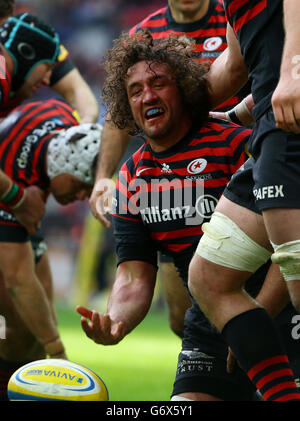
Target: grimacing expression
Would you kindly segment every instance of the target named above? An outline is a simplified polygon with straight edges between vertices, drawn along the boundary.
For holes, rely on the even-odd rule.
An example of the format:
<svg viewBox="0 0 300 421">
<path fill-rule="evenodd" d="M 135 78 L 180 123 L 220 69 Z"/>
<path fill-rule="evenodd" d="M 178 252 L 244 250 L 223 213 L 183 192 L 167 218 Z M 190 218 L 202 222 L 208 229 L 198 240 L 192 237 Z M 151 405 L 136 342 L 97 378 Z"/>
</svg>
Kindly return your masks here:
<svg viewBox="0 0 300 421">
<path fill-rule="evenodd" d="M 182 132 L 183 116 L 185 115 L 181 95 L 178 87 L 171 71 L 167 64 L 161 63 L 151 63 L 144 61 L 139 61 L 128 70 L 126 81 L 126 87 L 130 106 L 135 122 L 148 138 L 156 141 L 164 139 Z"/>
</svg>

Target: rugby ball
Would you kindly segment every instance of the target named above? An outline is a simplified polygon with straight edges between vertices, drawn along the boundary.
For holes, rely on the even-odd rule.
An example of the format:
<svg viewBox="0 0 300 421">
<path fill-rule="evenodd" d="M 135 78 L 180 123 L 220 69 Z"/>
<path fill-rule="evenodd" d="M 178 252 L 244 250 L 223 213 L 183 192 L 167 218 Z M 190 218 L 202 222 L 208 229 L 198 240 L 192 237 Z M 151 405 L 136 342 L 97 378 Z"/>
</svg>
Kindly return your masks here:
<svg viewBox="0 0 300 421">
<path fill-rule="evenodd" d="M 108 401 L 108 392 L 104 383 L 100 377 L 92 371 L 85 367 L 77 363 L 62 359 L 42 359 L 27 364 L 21 367 L 13 373 L 8 383 L 8 399 L 12 401 L 50 401 Z"/>
</svg>

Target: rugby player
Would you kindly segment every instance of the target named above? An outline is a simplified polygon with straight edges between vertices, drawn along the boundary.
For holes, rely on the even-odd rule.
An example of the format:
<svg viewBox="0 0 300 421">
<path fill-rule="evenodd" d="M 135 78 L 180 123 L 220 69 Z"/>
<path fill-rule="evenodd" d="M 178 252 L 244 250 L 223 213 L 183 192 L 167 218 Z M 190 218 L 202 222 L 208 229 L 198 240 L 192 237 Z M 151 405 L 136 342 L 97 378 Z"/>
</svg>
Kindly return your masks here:
<svg viewBox="0 0 300 421">
<path fill-rule="evenodd" d="M 97 124 L 84 124 L 78 125 L 75 110 L 63 101 L 51 99 L 44 101 L 30 102 L 17 108 L 0 123 L 0 168 L 14 181 L 13 192 L 2 201 L 0 208 L 0 277 L 1 281 L 0 314 L 4 316 L 6 321 L 6 339 L 0 341 L 0 373 L 2 393 L 5 400 L 7 381 L 14 370 L 27 362 L 48 356 L 58 358 L 66 358 L 66 353 L 57 328 L 53 299 L 52 280 L 45 244 L 40 231 L 33 237 L 29 236 L 27 231 L 12 214 L 11 209 L 17 203 L 23 189 L 30 186 L 37 186 L 43 193 L 45 202 L 50 194 L 62 205 L 87 198 L 91 192 L 94 176 L 94 166 L 99 149 L 101 126 Z"/>
<path fill-rule="evenodd" d="M 193 47 L 189 48 L 188 40 L 167 39 L 153 43 L 150 33 L 143 39 L 139 33 L 136 37 L 122 36 L 109 53 L 107 64 L 107 77 L 103 90 L 103 101 L 115 125 L 145 136 L 145 143 L 122 167 L 119 173 L 113 218 L 118 258 L 117 274 L 108 305 L 107 313 L 103 314 L 78 305 L 82 327 L 88 337 L 100 344 L 109 345 L 117 344 L 143 320 L 151 305 L 156 279 L 158 250 L 172 257 L 184 284 L 187 289 L 188 267 L 202 233 L 202 224 L 209 220 L 214 207 L 231 177 L 246 160 L 245 148 L 252 131 L 224 120 L 207 119 L 210 108 L 209 95 L 203 67 L 192 59 Z M 227 343 L 201 311 L 191 295 L 193 306 L 186 311 L 184 336 L 172 396 L 172 400 L 251 400 L 256 387 L 260 388 L 262 384 L 254 385 L 238 365 L 232 370 L 227 365 Z M 247 282 L 246 289 L 262 305 L 267 305 L 271 314 L 276 297 L 281 300 L 284 310 L 276 319 L 278 330 L 295 364 L 299 361 L 299 343 L 291 340 L 289 326 L 294 310 L 288 303 L 286 288 L 277 268 L 269 262 Z M 287 381 L 292 391 L 297 391 L 295 382 L 287 366 L 282 373 L 276 373 L 275 381 L 279 388 Z M 279 284 L 266 291 L 264 281 L 267 272 Z M 261 248 L 261 261 L 268 254 Z M 174 292 L 178 287 L 174 279 Z"/>
<path fill-rule="evenodd" d="M 197 61 L 203 63 L 213 62 L 226 48 L 226 16 L 220 0 L 194 0 L 187 2 L 183 0 L 169 0 L 168 5 L 156 11 L 131 28 L 129 33 L 133 34 L 142 29 L 148 29 L 152 34 L 154 41 L 172 36 L 184 34 L 194 40 L 196 44 L 193 58 Z M 131 138 L 126 130 L 119 129 L 112 125 L 108 117 L 104 125 L 103 136 L 101 143 L 101 160 L 98 164 L 97 179 L 90 200 L 91 210 L 95 217 L 99 219 L 104 226 L 109 226 L 109 221 L 97 208 L 97 202 L 102 193 L 101 186 L 101 179 L 106 186 L 105 179 L 112 177 L 122 157 Z M 166 300 L 168 304 L 170 328 L 181 338 L 183 334 L 183 323 L 185 311 L 191 304 L 190 299 L 183 288 L 171 258 L 161 254 L 160 261 L 160 266 Z M 245 87 L 236 95 L 218 108 L 220 110 L 226 110 L 234 106 L 249 92 L 249 88 Z M 176 292 L 174 295 L 174 279 L 178 280 Z M 248 123 L 247 115 L 243 120 L 244 125 Z"/>
<path fill-rule="evenodd" d="M 299 182 L 300 178 L 299 169 L 299 80 L 295 66 L 299 47 L 299 34 L 297 22 L 299 18 L 299 5 L 297 1 L 275 0 L 241 2 L 234 0 L 224 0 L 224 5 L 228 22 L 228 49 L 212 65 L 209 74 L 212 104 L 221 103 L 249 78 L 255 105 L 253 112 L 255 121 L 253 134 L 249 143 L 249 150 L 253 158 L 245 166 L 244 170 L 236 174 L 226 189 L 209 224 L 203 228 L 204 233 L 191 263 L 189 282 L 191 292 L 206 315 L 222 334 L 241 365 L 249 376 L 263 385 L 262 394 L 265 400 L 299 400 L 299 394 L 293 392 L 288 381 L 284 382 L 279 386 L 276 381 L 276 376 L 288 362 L 284 352 L 278 345 L 278 340 L 272 321 L 264 310 L 244 292 L 244 283 L 261 265 L 262 249 L 280 268 L 293 304 L 298 311 L 300 307 L 299 270 Z M 228 234 L 226 239 L 219 237 L 225 230 Z M 263 219 L 263 226 L 256 222 Z M 234 247 L 238 252 L 233 255 Z"/>
</svg>

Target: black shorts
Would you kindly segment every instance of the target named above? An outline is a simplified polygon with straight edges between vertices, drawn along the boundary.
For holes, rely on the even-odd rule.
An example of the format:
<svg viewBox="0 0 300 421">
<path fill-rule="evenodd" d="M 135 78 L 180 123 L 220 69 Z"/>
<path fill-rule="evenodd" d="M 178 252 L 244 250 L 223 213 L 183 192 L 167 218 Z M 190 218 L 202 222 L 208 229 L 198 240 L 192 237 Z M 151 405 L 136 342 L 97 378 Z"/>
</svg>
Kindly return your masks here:
<svg viewBox="0 0 300 421">
<path fill-rule="evenodd" d="M 39 229 L 36 234 L 32 236 L 30 236 L 25 228 L 18 222 L 14 216 L 6 211 L 0 207 L 0 242 L 16 242 L 21 243 L 31 241 L 32 246 L 34 254 L 35 263 L 37 263 L 47 249 L 47 246 L 45 242 L 42 234 Z"/>
<path fill-rule="evenodd" d="M 176 395 L 191 392 L 205 393 L 226 401 L 252 401 L 258 399 L 256 392 L 253 385 L 245 373 L 237 366 L 232 374 L 227 373 L 226 368 L 227 346 L 222 353 L 222 339 L 203 334 L 198 330 L 194 330 L 194 335 L 192 329 L 186 329 L 181 352 L 178 359 L 178 363 L 172 395 Z M 300 316 L 293 308 L 290 303 L 280 314 L 274 321 L 279 331 L 282 342 L 288 356 L 297 383 L 300 388 Z"/>
<path fill-rule="evenodd" d="M 226 360 L 216 356 L 203 353 L 195 349 L 183 349 L 179 355 L 175 381 L 172 396 L 183 393 L 194 392 L 208 394 L 226 401 L 251 401 L 255 393 L 255 388 L 245 373 L 237 366 L 231 374 L 228 374 L 226 370 Z"/>
<path fill-rule="evenodd" d="M 174 259 L 170 256 L 168 256 L 160 252 L 159 253 L 159 262 L 162 263 L 174 263 Z"/>
<path fill-rule="evenodd" d="M 300 208 L 300 136 L 296 134 L 285 132 L 276 128 L 273 111 L 269 110 L 255 124 L 251 138 L 249 142 L 249 151 L 253 158 L 247 164 L 244 171 L 238 171 L 232 178 L 224 192 L 224 196 L 233 201 L 252 210 L 259 212 L 265 209 L 274 208 Z"/>
</svg>

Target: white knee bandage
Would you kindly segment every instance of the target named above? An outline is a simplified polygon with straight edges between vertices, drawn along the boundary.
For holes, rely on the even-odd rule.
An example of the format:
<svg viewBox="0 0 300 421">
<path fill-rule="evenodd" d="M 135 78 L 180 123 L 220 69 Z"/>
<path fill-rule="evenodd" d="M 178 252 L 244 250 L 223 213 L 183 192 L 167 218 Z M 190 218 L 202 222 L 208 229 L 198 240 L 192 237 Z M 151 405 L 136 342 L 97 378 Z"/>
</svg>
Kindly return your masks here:
<svg viewBox="0 0 300 421">
<path fill-rule="evenodd" d="M 253 273 L 270 258 L 272 253 L 255 242 L 249 237 L 228 217 L 216 211 L 212 217 L 209 223 L 205 223 L 201 226 L 204 233 L 200 241 L 196 252 L 202 257 L 210 261 L 222 266 L 242 271 Z"/>
<path fill-rule="evenodd" d="M 279 265 L 281 273 L 286 281 L 295 280 L 300 280 L 300 240 L 296 240 L 279 245 L 273 244 L 274 252 L 271 257 L 273 262 Z"/>
</svg>

